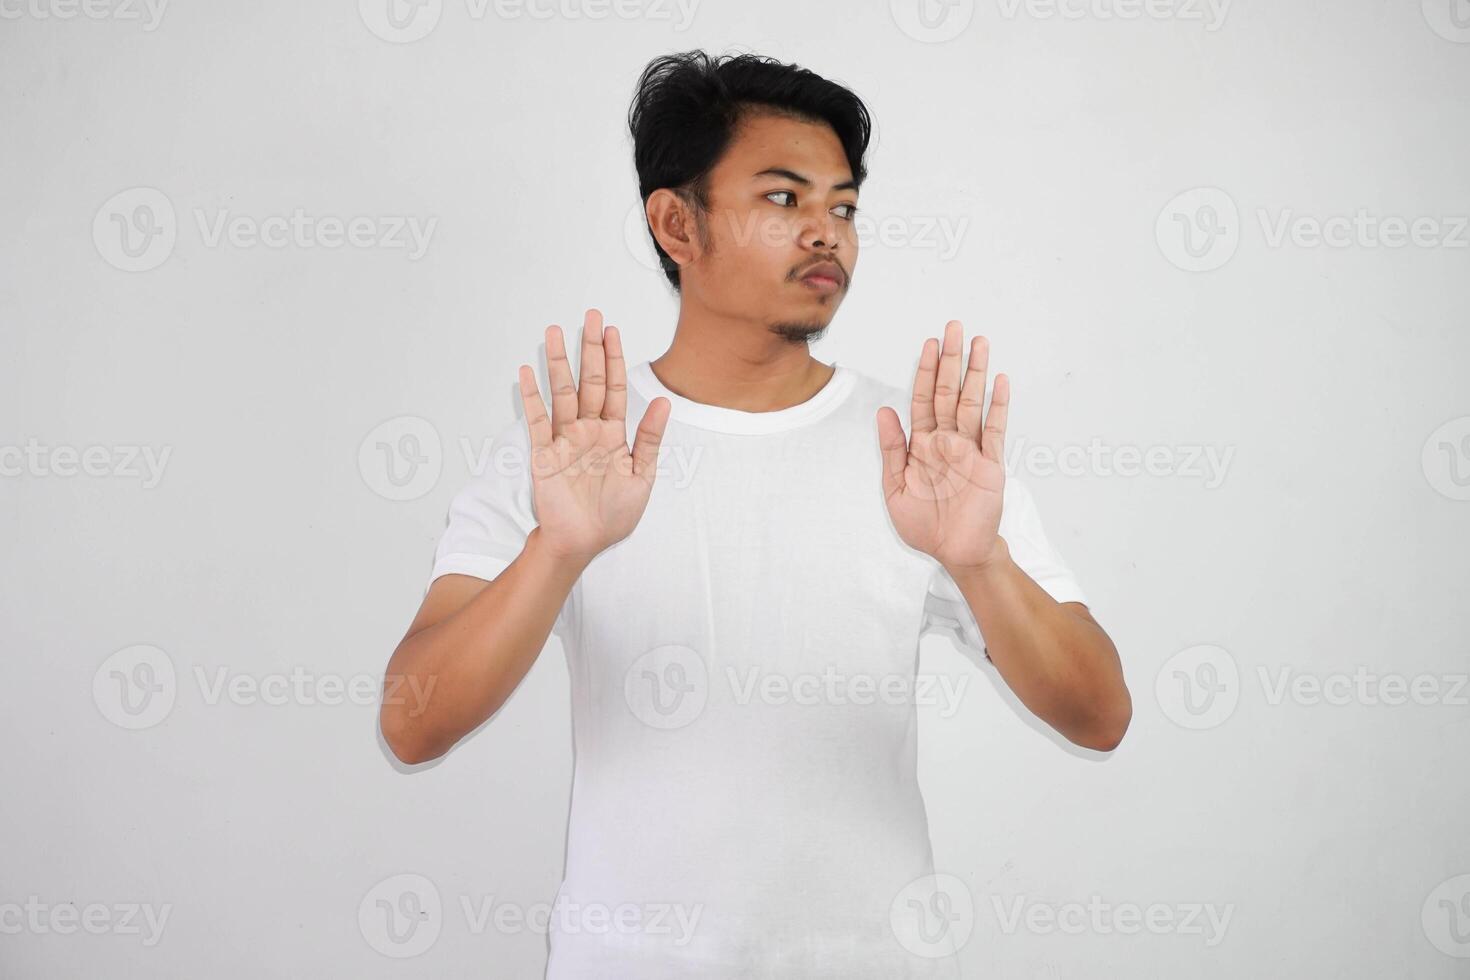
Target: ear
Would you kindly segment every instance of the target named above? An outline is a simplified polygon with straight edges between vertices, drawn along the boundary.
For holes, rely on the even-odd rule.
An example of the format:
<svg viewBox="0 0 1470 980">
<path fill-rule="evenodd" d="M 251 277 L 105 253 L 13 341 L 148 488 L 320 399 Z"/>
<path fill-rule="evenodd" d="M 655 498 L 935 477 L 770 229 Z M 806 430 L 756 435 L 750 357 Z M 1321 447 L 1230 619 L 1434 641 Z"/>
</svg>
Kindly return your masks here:
<svg viewBox="0 0 1470 980">
<path fill-rule="evenodd" d="M 700 253 L 700 244 L 692 209 L 676 192 L 667 188 L 660 188 L 651 193 L 645 206 L 645 213 L 649 226 L 660 246 L 681 269 L 693 263 Z"/>
</svg>

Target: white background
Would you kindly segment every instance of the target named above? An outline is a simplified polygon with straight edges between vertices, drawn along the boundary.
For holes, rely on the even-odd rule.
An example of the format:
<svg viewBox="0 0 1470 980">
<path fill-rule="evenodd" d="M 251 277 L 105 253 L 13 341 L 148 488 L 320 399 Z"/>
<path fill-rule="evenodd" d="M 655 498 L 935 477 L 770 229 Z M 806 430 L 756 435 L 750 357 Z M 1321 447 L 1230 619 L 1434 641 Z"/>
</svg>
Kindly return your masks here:
<svg viewBox="0 0 1470 980">
<path fill-rule="evenodd" d="M 584 6 L 501 9 L 447 0 L 395 31 L 378 2 L 70 6 L 63 0 L 0 0 L 0 330 L 0 608 L 5 653 L 0 718 L 0 973 L 8 977 L 538 977 L 546 957 L 543 933 L 476 924 L 463 905 L 549 902 L 561 874 L 571 760 L 566 667 L 555 638 L 505 709 L 438 763 L 405 770 L 380 741 L 374 686 L 422 595 L 450 496 L 469 478 L 473 448 L 515 418 L 515 365 L 541 362 L 541 331 L 596 306 L 623 332 L 631 361 L 658 356 L 670 341 L 677 306 L 629 214 L 638 203 L 624 116 L 635 78 L 652 56 L 693 47 L 751 50 L 798 62 L 857 90 L 878 122 L 863 213 L 896 222 L 897 237 L 865 248 L 850 295 L 815 356 L 907 385 L 922 343 L 952 317 L 993 340 L 993 365 L 1013 377 L 1012 452 L 1163 447 L 1164 471 L 1127 475 L 1095 462 L 1047 475 L 1043 456 L 1018 454 L 1048 527 L 1120 649 L 1135 702 L 1132 730 L 1111 757 L 1070 747 L 940 637 L 925 638 L 925 669 L 971 679 L 961 711 L 923 713 L 922 773 L 939 870 L 965 881 L 976 907 L 966 975 L 1029 979 L 1115 976 L 1451 978 L 1470 968 L 1470 851 L 1465 832 L 1470 557 L 1469 231 L 1470 6 L 1437 0 L 1141 5 L 1084 4 L 934 3 L 926 29 L 908 2 L 807 3 L 707 0 L 686 14 L 649 0 L 597 19 Z M 308 218 L 433 221 L 426 248 L 211 239 L 220 218 L 258 225 L 299 210 Z M 443 902 L 412 957 L 381 934 L 382 904 L 424 884 Z M 370 698 L 215 696 L 215 681 L 291 676 L 368 685 Z M 420 436 L 415 481 L 396 487 L 377 444 L 411 448 Z M 1338 704 L 1275 687 L 1301 677 L 1350 682 Z M 116 223 L 151 215 L 162 233 L 125 255 Z M 1126 935 L 1118 911 L 1155 905 L 1174 924 Z M 1373 222 L 1420 219 L 1420 242 L 1384 247 Z M 1388 704 L 1383 674 L 1434 692 L 1427 704 Z M 1310 226 L 1362 215 L 1336 247 L 1312 241 Z M 1044 911 L 1092 904 L 1080 928 L 1047 927 Z M 69 474 L 66 451 L 98 446 L 91 473 Z M 156 480 L 129 449 L 170 454 Z M 1003 918 L 1017 902 L 1035 918 L 1008 932 Z M 1214 479 L 1191 455 L 1230 456 Z M 128 905 L 168 916 L 159 936 Z M 1220 935 L 1191 905 L 1231 916 Z M 949 250 L 929 226 L 965 229 Z M 95 934 L 69 923 L 91 905 Z"/>
</svg>

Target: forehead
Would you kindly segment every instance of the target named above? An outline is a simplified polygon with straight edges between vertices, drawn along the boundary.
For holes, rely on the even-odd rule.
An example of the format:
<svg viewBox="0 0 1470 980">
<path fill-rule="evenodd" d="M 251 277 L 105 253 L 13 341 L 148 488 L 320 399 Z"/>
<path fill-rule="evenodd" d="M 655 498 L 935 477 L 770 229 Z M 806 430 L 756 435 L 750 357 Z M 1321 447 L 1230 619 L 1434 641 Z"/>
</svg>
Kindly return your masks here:
<svg viewBox="0 0 1470 980">
<path fill-rule="evenodd" d="M 742 117 L 722 158 L 713 171 L 719 180 L 749 180 L 758 172 L 773 168 L 787 169 L 804 175 L 821 187 L 852 179 L 851 171 L 841 143 L 833 129 L 825 122 L 812 122 L 766 112 L 755 111 Z"/>
</svg>

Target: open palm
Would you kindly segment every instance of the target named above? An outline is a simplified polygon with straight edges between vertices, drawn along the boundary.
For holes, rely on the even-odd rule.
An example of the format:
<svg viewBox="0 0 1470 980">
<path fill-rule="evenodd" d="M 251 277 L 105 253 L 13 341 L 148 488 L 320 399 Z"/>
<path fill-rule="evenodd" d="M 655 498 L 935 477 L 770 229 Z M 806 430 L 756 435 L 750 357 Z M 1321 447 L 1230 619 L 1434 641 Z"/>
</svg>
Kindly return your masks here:
<svg viewBox="0 0 1470 980">
<path fill-rule="evenodd" d="M 626 370 L 617 327 L 608 326 L 604 335 L 600 311 L 588 310 L 584 320 L 580 367 L 580 387 L 574 381 L 561 329 L 554 324 L 546 330 L 546 349 L 553 408 L 549 418 L 530 365 L 520 365 L 519 382 L 529 433 L 535 511 L 542 532 L 557 554 L 587 561 L 632 532 L 646 508 L 655 478 L 658 452 L 671 408 L 668 398 L 654 398 L 640 422 L 631 452 L 626 441 Z"/>
<path fill-rule="evenodd" d="M 948 569 L 981 567 L 996 557 L 1005 477 L 1003 457 L 1010 380 L 1002 373 L 996 377 L 989 412 L 982 414 L 988 364 L 988 343 L 983 336 L 975 338 L 961 384 L 962 324 L 951 320 L 946 326 L 943 344 L 926 338 L 915 379 L 911 408 L 911 433 L 907 441 L 898 414 L 891 407 L 881 407 L 876 418 L 883 463 L 883 491 L 893 526 L 905 543 L 935 558 Z"/>
</svg>

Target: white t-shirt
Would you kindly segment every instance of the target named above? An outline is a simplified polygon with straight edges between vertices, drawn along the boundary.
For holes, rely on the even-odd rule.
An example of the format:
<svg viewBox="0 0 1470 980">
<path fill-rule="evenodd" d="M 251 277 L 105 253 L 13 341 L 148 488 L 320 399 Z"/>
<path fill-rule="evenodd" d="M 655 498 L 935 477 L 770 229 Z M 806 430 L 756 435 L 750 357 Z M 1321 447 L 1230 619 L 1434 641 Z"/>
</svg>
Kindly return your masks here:
<svg viewBox="0 0 1470 980">
<path fill-rule="evenodd" d="M 569 664 L 575 758 L 566 867 L 550 922 L 549 980 L 798 977 L 852 980 L 960 976 L 952 948 L 965 942 L 952 894 L 935 877 L 926 814 L 916 777 L 916 711 L 913 695 L 921 634 L 943 631 L 977 664 L 986 661 L 980 628 L 950 576 L 934 559 L 903 544 L 885 511 L 875 413 L 890 404 L 908 427 L 910 392 L 837 365 L 829 382 L 808 401 L 779 411 L 753 413 L 695 402 L 667 391 L 646 361 L 629 370 L 627 433 L 630 447 L 649 400 L 662 395 L 673 404 L 650 501 L 634 532 L 593 559 L 574 586 L 554 625 Z M 524 419 L 500 432 L 486 468 L 454 497 L 430 578 L 456 572 L 491 580 L 512 561 L 535 524 Z M 1000 530 L 1015 561 L 1057 601 L 1087 602 L 1071 573 L 1045 536 L 1035 505 L 1019 478 L 1008 475 Z"/>
</svg>

